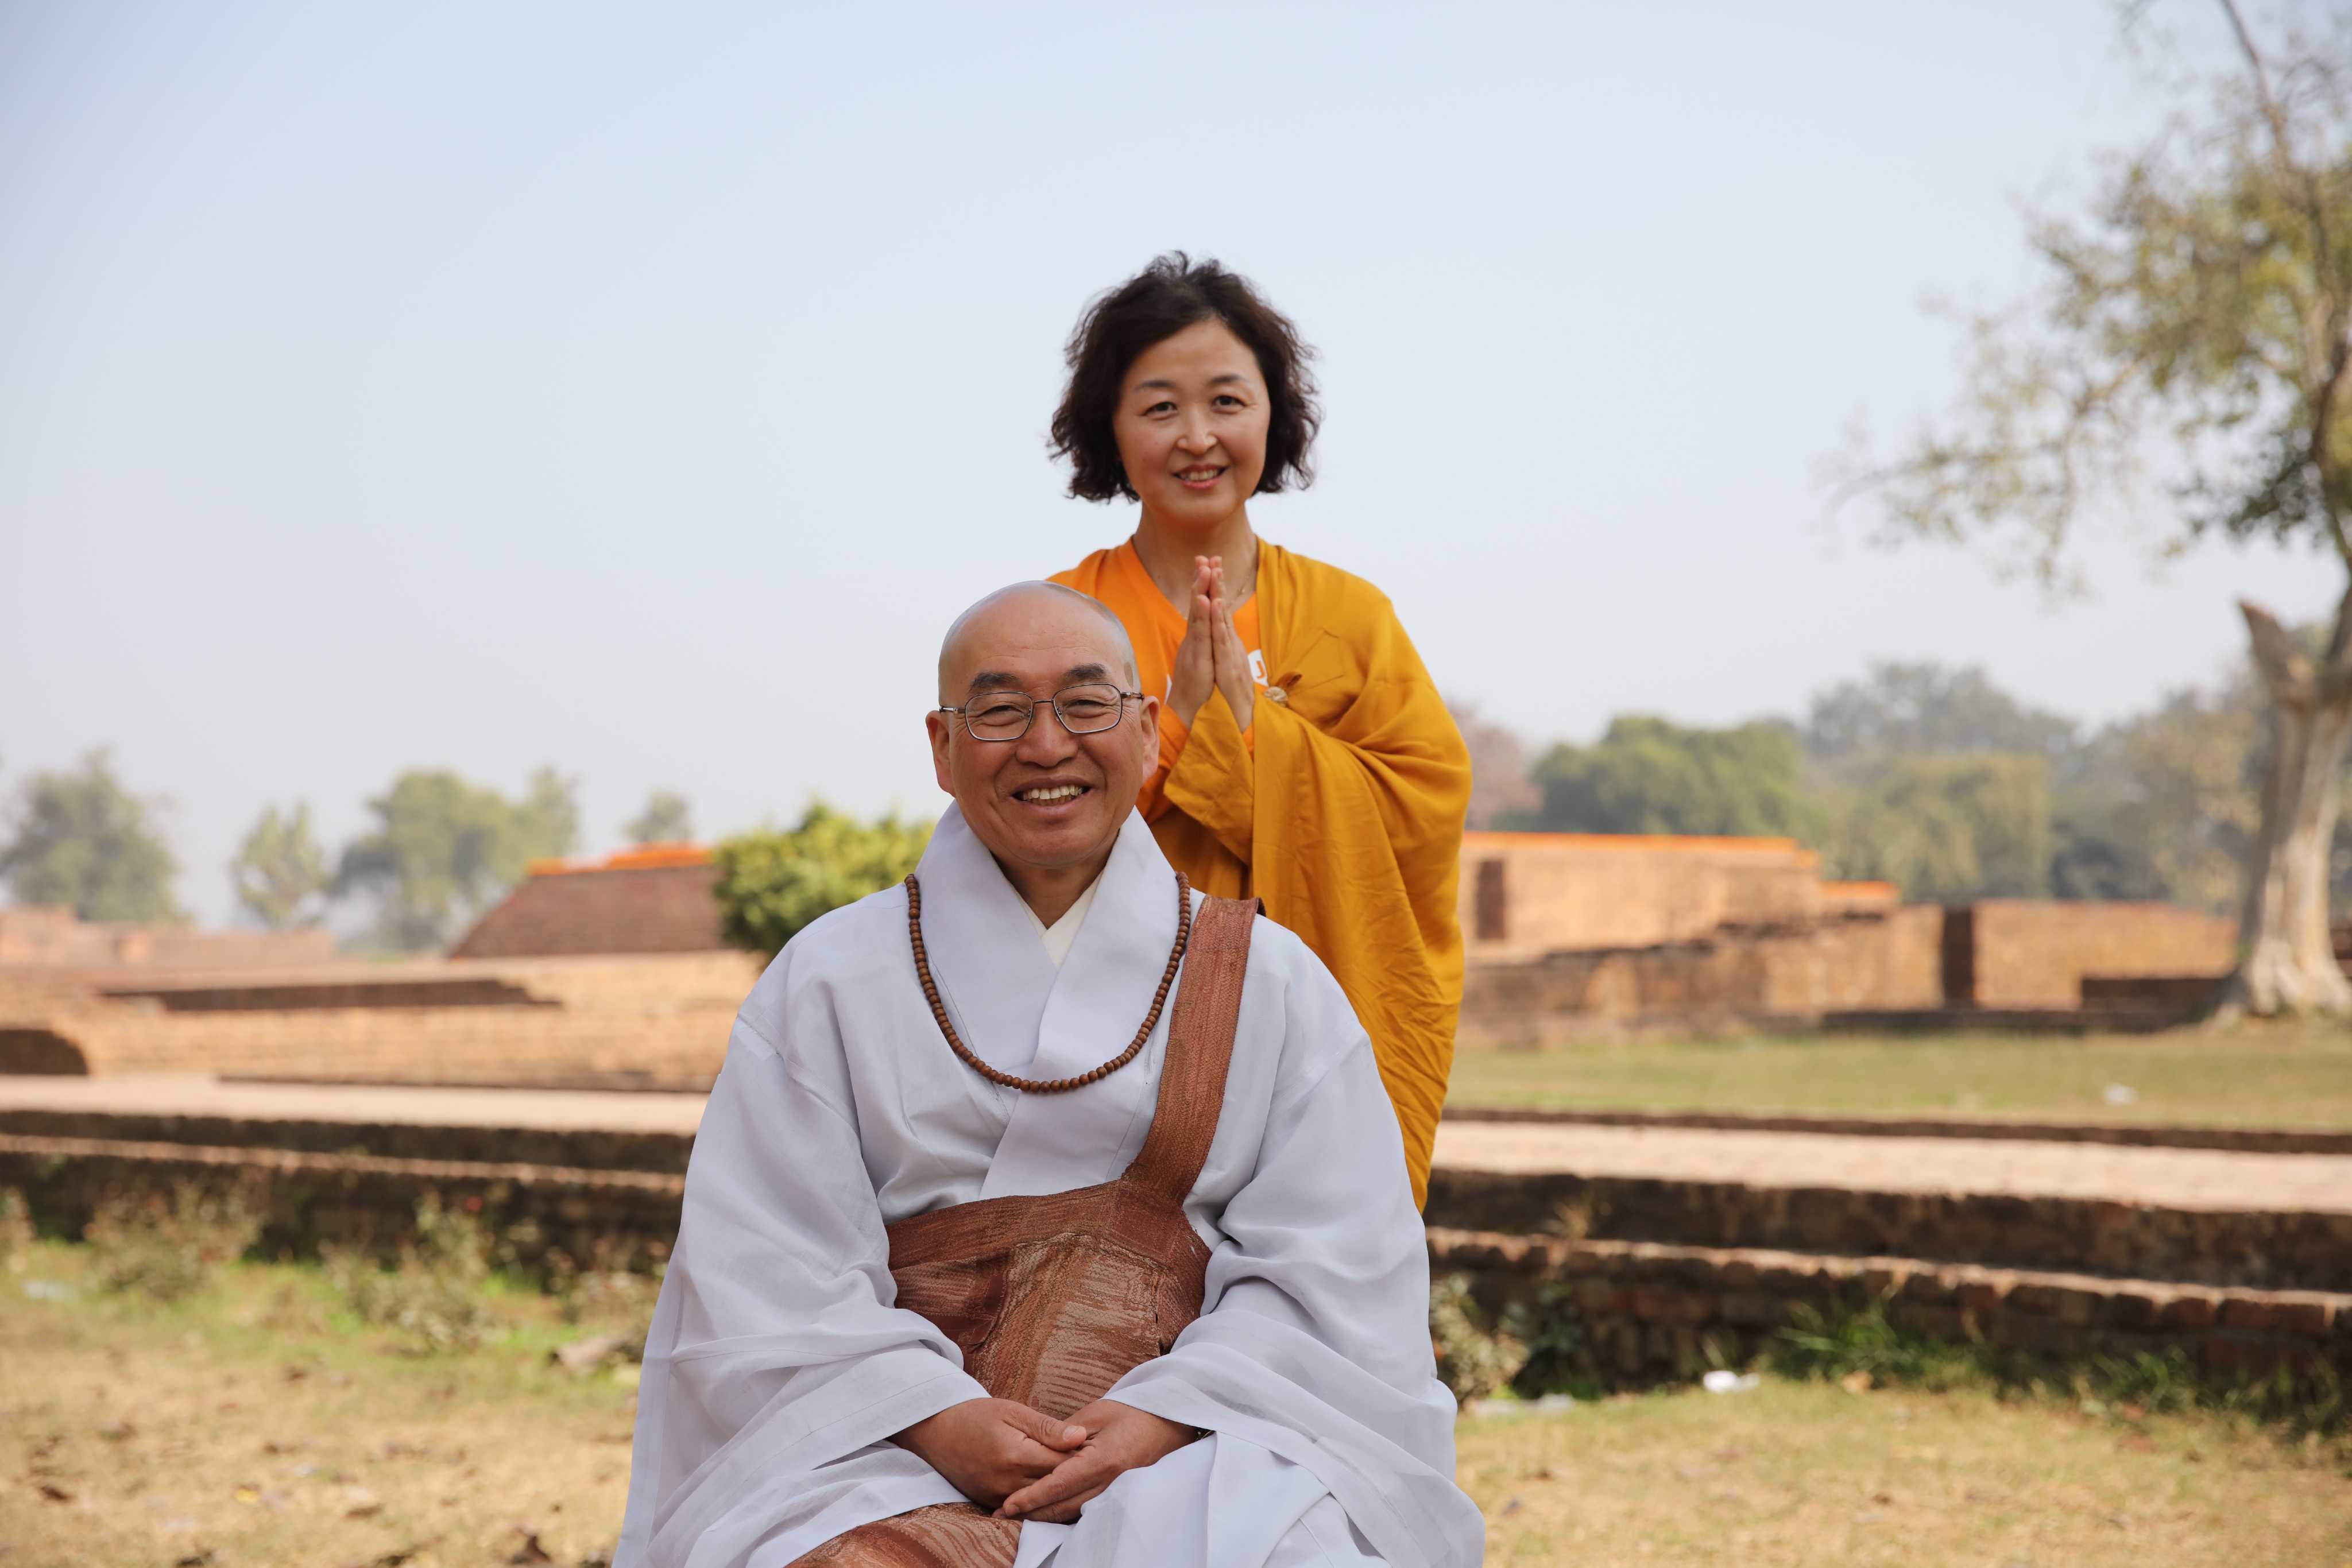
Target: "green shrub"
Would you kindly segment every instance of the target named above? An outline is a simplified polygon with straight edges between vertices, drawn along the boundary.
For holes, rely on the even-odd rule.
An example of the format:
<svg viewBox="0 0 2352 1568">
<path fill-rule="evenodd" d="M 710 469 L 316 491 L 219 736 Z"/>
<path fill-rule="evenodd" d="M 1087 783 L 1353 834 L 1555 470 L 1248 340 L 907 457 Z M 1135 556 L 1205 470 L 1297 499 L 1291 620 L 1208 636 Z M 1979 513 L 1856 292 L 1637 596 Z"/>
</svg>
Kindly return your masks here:
<svg viewBox="0 0 2352 1568">
<path fill-rule="evenodd" d="M 478 1346 L 497 1320 L 484 1294 L 490 1280 L 493 1237 L 479 1219 L 461 1207 L 444 1206 L 437 1195 L 428 1194 L 416 1202 L 415 1237 L 403 1245 L 396 1261 L 388 1268 L 361 1251 L 339 1249 L 327 1251 L 325 1261 L 330 1282 L 362 1322 L 395 1329 L 409 1349 L 423 1354 Z"/>
<path fill-rule="evenodd" d="M 1870 1385 L 1942 1390 L 1970 1386 L 1992 1389 L 2006 1396 L 2063 1399 L 2087 1414 L 2137 1422 L 2150 1414 L 2201 1409 L 2223 1412 L 2317 1440 L 2352 1432 L 2352 1403 L 2334 1368 L 2321 1363 L 2300 1374 L 2282 1369 L 2266 1377 L 2219 1376 L 2199 1369 L 2183 1348 L 2072 1360 L 1981 1343 L 1953 1343 L 1928 1339 L 1889 1322 L 1882 1300 L 1825 1314 L 1801 1305 L 1792 1311 L 1793 1322 L 1778 1332 L 1767 1355 L 1773 1369 L 1785 1376 L 1834 1381 L 1865 1377 Z"/>
<path fill-rule="evenodd" d="M 21 1192 L 14 1188 L 0 1188 L 0 1271 L 14 1273 L 21 1271 L 37 1238 L 26 1201 Z"/>
<path fill-rule="evenodd" d="M 1585 1329 L 1565 1287 L 1555 1282 L 1544 1285 L 1533 1305 L 1514 1302 L 1503 1314 L 1502 1332 L 1524 1349 L 1526 1358 L 1510 1381 L 1514 1393 L 1531 1399 L 1554 1393 L 1569 1393 L 1583 1398 L 1596 1396 L 1600 1387 L 1587 1363 Z"/>
<path fill-rule="evenodd" d="M 100 1201 L 84 1231 L 105 1287 L 115 1291 L 136 1291 L 160 1301 L 175 1301 L 204 1289 L 221 1267 L 243 1256 L 258 1239 L 266 1216 L 250 1185 L 222 1190 L 183 1180 L 166 1195 L 155 1192 L 110 1194 Z"/>
<path fill-rule="evenodd" d="M 636 1247 L 599 1239 L 584 1266 L 559 1249 L 547 1253 L 544 1274 L 545 1289 L 557 1298 L 562 1319 L 566 1324 L 619 1331 L 632 1360 L 641 1350 L 666 1270 L 666 1262 Z"/>
<path fill-rule="evenodd" d="M 1488 1327 L 1485 1314 L 1475 1301 L 1467 1277 L 1457 1273 L 1434 1282 L 1431 1292 L 1430 1324 L 1439 1378 L 1461 1403 L 1495 1395 L 1509 1385 L 1528 1361 L 1528 1347 L 1507 1330 Z"/>
<path fill-rule="evenodd" d="M 1898 1327 L 1887 1319 L 1884 1301 L 1874 1299 L 1858 1311 L 1843 1311 L 1826 1315 L 1802 1302 L 1791 1309 L 1792 1322 L 1777 1333 L 1771 1349 L 1772 1367 L 1785 1376 L 1833 1381 L 1863 1374 L 1874 1384 L 1900 1384 L 1940 1390 L 1982 1382 L 1987 1371 L 1974 1346 L 1934 1341 Z"/>
<path fill-rule="evenodd" d="M 825 913 L 899 882 L 916 867 L 930 835 L 929 825 L 901 821 L 894 813 L 866 824 L 819 802 L 811 806 L 793 831 L 763 830 L 722 840 L 712 852 L 720 875 L 716 888 L 726 938 L 735 945 L 772 956 L 799 931 Z"/>
</svg>

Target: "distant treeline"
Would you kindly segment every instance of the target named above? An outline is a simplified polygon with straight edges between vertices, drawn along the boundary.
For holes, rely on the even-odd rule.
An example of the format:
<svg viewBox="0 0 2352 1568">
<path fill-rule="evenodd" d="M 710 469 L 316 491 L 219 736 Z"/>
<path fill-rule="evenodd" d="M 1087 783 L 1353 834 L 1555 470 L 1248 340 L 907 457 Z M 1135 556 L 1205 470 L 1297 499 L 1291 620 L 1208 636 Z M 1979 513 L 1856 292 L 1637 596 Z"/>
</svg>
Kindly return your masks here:
<svg viewBox="0 0 2352 1568">
<path fill-rule="evenodd" d="M 2262 697 L 2250 672 L 2237 672 L 2213 688 L 2176 691 L 2149 710 L 2095 730 L 2021 702 L 1976 669 L 1885 661 L 1813 696 L 1803 720 L 1771 718 L 1711 730 L 1644 716 L 1621 716 L 1591 745 L 1559 743 L 1536 755 L 1518 737 L 1465 709 L 1457 710 L 1474 756 L 1473 827 L 1579 831 L 1788 836 L 1820 851 L 1831 877 L 1893 882 L 1913 901 L 1952 902 L 1987 896 L 2164 900 L 2233 914 L 2242 894 L 2243 863 L 2257 830 L 2266 744 Z M 2338 831 L 2334 868 L 2338 897 L 2352 890 L 2352 831 Z"/>
<path fill-rule="evenodd" d="M 317 837 L 308 804 L 265 807 L 228 866 L 241 910 L 262 926 L 287 928 L 318 925 L 347 900 L 364 911 L 362 945 L 394 951 L 437 949 L 519 880 L 532 860 L 570 854 L 581 841 L 578 780 L 550 767 L 537 769 L 516 799 L 444 769 L 406 769 L 368 804 L 373 825 L 331 855 Z M 180 863 L 163 828 L 163 801 L 130 790 L 103 749 L 89 753 L 74 768 L 34 774 L 17 785 L 0 829 L 0 877 L 17 904 L 63 905 L 89 921 L 169 922 L 185 918 L 173 892 Z M 635 842 L 666 841 L 691 836 L 690 810 L 683 795 L 656 790 L 623 831 Z"/>
</svg>

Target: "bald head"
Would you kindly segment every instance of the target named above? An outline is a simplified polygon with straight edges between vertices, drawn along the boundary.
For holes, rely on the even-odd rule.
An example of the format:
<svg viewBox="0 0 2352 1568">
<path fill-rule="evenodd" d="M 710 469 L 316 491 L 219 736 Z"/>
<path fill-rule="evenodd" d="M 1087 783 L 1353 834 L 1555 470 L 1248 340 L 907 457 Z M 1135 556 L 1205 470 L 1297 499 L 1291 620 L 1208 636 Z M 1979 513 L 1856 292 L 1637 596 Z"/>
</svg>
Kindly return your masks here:
<svg viewBox="0 0 2352 1568">
<path fill-rule="evenodd" d="M 1091 664 L 1102 665 L 1106 676 L 1132 688 L 1138 679 L 1137 663 L 1129 636 L 1115 612 L 1101 601 L 1072 589 L 1046 581 L 1025 581 L 1003 587 L 981 598 L 956 619 L 943 638 L 938 660 L 939 700 L 942 705 L 961 704 L 976 685 L 1004 670 L 1012 660 L 992 656 L 992 650 L 1032 646 L 1046 641 L 1079 651 L 1092 649 L 1092 656 L 1074 658 L 1072 672 Z"/>
</svg>

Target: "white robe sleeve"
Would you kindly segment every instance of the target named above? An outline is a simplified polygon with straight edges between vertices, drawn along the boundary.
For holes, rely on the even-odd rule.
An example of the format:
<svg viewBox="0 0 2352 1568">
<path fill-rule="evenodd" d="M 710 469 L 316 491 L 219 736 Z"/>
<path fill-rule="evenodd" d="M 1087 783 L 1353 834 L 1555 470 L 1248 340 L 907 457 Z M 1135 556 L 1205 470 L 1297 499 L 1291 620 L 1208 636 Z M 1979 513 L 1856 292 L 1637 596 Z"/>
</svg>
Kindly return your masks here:
<svg viewBox="0 0 2352 1568">
<path fill-rule="evenodd" d="M 884 1226 L 845 1093 L 824 1092 L 842 1049 L 823 1005 L 795 1006 L 785 976 L 768 1018 L 786 1039 L 780 1051 L 751 1024 L 759 996 L 738 1022 L 698 1132 L 687 1183 L 679 1233 L 646 1348 L 628 1508 L 615 1566 L 782 1562 L 852 1524 L 961 1495 L 917 1456 L 886 1442 L 890 1435 L 959 1402 L 987 1396 L 952 1343 L 921 1315 L 896 1308 Z"/>
<path fill-rule="evenodd" d="M 1483 1519 L 1454 1481 L 1454 1401 L 1437 1380 L 1427 1320 L 1428 1269 L 1424 1227 L 1412 1204 L 1393 1113 L 1367 1041 L 1342 994 L 1318 964 L 1294 978 L 1286 1052 L 1328 1067 L 1276 1092 L 1255 1169 L 1217 1220 L 1225 1238 L 1209 1261 L 1204 1311 L 1167 1353 L 1121 1378 L 1108 1397 L 1215 1435 L 1159 1465 L 1127 1474 L 1086 1511 L 1055 1560 L 1062 1568 L 1111 1562 L 1122 1545 L 1156 1542 L 1154 1562 L 1265 1563 L 1301 1521 L 1300 1509 L 1327 1492 L 1381 1559 L 1397 1568 L 1445 1568 L 1477 1563 L 1484 1551 Z"/>
</svg>

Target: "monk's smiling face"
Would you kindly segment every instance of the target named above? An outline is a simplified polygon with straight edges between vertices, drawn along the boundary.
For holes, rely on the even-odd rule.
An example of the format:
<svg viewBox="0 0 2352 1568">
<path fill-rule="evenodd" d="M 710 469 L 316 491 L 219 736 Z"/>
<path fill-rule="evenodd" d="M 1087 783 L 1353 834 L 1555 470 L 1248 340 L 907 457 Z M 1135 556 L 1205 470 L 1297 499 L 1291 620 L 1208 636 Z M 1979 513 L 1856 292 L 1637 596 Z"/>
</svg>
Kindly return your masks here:
<svg viewBox="0 0 2352 1568">
<path fill-rule="evenodd" d="M 1264 476 L 1271 404 L 1255 355 L 1223 322 L 1213 319 L 1194 323 L 1142 351 L 1123 380 L 1112 427 L 1125 473 L 1144 507 L 1164 523 L 1193 533 L 1212 530 L 1243 507 Z"/>
<path fill-rule="evenodd" d="M 957 801 L 968 824 L 1034 907 L 1033 878 L 1059 882 L 1078 876 L 1072 896 L 1099 870 L 1136 800 L 1157 742 L 1157 699 L 1121 700 L 1117 724 L 1091 733 L 1070 733 L 1049 700 L 1073 685 L 1097 685 L 1132 693 L 1138 683 L 1131 648 L 1115 616 L 1095 600 L 1054 584 L 1028 583 L 998 591 L 964 612 L 942 644 L 940 666 L 940 703 L 985 716 L 992 695 L 1018 695 L 1036 702 L 1026 733 L 1013 740 L 976 740 L 959 714 L 933 712 L 927 720 L 938 781 Z"/>
</svg>

